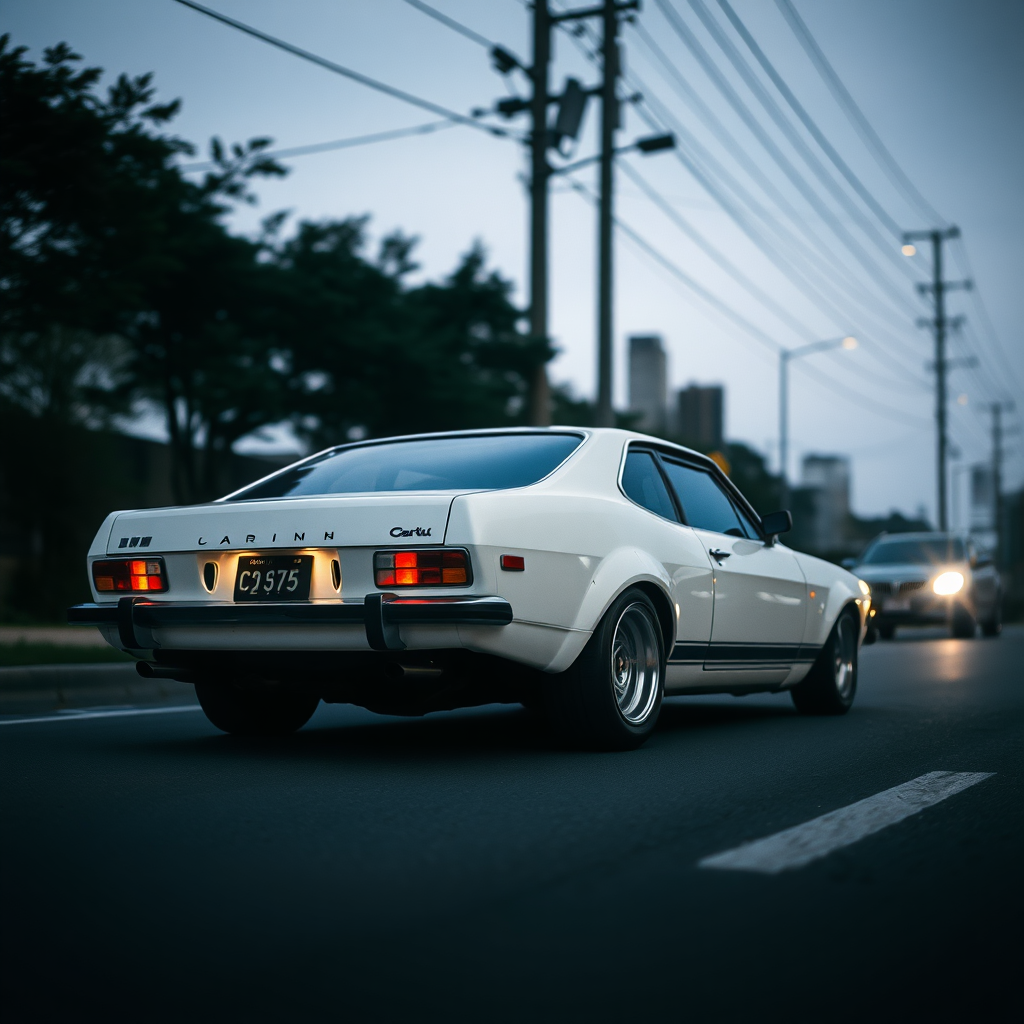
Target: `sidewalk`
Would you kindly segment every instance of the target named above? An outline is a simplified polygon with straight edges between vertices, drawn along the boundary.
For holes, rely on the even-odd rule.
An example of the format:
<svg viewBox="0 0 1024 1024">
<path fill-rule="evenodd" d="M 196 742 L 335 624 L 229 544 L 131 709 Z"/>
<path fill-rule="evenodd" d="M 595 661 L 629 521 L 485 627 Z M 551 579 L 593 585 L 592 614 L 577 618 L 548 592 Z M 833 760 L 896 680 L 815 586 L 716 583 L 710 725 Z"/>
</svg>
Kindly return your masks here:
<svg viewBox="0 0 1024 1024">
<path fill-rule="evenodd" d="M 193 685 L 172 680 L 147 680 L 140 677 L 132 664 L 76 664 L 38 665 L 0 668 L 0 715 L 36 713 L 63 709 L 120 705 L 187 704 L 197 703 Z"/>
<path fill-rule="evenodd" d="M 103 648 L 107 645 L 98 629 L 93 626 L 69 626 L 65 625 L 43 626 L 22 626 L 2 625 L 0 629 L 0 645 L 12 645 L 20 643 L 32 645 L 47 645 L 98 648 Z"/>
</svg>

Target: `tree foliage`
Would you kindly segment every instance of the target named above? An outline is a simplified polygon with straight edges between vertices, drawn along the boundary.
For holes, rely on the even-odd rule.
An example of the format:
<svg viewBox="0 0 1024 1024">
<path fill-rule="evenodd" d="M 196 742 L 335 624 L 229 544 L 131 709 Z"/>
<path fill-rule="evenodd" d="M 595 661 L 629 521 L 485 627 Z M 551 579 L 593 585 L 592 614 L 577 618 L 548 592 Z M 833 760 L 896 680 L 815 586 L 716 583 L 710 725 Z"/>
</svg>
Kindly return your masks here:
<svg viewBox="0 0 1024 1024">
<path fill-rule="evenodd" d="M 4 36 L 0 43 L 0 399 L 25 413 L 69 425 L 99 425 L 144 403 L 162 412 L 172 448 L 175 491 L 182 501 L 215 496 L 225 455 L 239 439 L 268 424 L 288 420 L 315 445 L 357 436 L 522 422 L 528 378 L 553 352 L 521 334 L 509 282 L 486 268 L 483 248 L 477 244 L 442 282 L 410 285 L 415 240 L 396 232 L 369 255 L 367 217 L 299 224 L 289 238 L 281 238 L 282 214 L 267 219 L 261 238 L 239 237 L 224 226 L 231 204 L 253 200 L 252 178 L 285 173 L 266 153 L 269 138 L 228 146 L 215 139 L 209 145 L 213 170 L 194 182 L 177 165 L 194 147 L 166 130 L 180 105 L 156 103 L 151 76 L 121 76 L 102 94 L 99 68 L 82 68 L 80 58 L 64 43 L 47 50 L 38 66 Z"/>
</svg>

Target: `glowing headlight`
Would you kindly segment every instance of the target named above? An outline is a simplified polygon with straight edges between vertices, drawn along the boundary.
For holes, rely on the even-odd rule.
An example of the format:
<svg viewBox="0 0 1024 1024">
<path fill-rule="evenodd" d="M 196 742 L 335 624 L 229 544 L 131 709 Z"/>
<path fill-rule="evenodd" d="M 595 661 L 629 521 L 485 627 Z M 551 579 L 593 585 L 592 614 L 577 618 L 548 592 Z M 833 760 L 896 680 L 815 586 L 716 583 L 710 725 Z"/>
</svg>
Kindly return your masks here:
<svg viewBox="0 0 1024 1024">
<path fill-rule="evenodd" d="M 964 578 L 961 573 L 954 571 L 949 571 L 941 574 L 935 579 L 932 585 L 932 589 L 936 595 L 945 596 L 952 595 L 958 593 L 964 585 Z"/>
</svg>

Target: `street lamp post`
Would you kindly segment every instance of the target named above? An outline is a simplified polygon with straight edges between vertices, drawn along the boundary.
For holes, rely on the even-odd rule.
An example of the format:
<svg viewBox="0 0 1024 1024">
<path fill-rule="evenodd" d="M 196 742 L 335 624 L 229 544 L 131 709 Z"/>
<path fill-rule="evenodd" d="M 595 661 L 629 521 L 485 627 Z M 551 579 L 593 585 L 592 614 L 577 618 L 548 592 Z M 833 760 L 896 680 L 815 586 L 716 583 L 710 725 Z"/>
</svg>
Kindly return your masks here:
<svg viewBox="0 0 1024 1024">
<path fill-rule="evenodd" d="M 857 348 L 857 341 L 853 336 L 846 337 L 815 342 L 793 349 L 780 349 L 779 408 L 779 453 L 781 490 L 781 504 L 785 507 L 789 500 L 788 471 L 788 381 L 789 363 L 794 359 L 822 351 L 838 348 L 849 350 Z"/>
</svg>

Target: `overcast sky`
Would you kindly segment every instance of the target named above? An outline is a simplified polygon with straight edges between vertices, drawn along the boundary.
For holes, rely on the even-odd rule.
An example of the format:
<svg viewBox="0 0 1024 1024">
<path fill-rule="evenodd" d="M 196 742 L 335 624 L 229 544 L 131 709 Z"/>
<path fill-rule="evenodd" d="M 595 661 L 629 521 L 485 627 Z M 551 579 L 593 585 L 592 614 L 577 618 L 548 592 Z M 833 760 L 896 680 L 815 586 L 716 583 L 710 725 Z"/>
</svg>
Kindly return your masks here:
<svg viewBox="0 0 1024 1024">
<path fill-rule="evenodd" d="M 630 333 L 660 333 L 666 342 L 673 388 L 694 381 L 726 385 L 727 434 L 777 458 L 777 347 L 852 334 L 861 342 L 857 350 L 818 354 L 794 363 L 791 388 L 791 473 L 804 453 L 847 453 L 853 460 L 853 498 L 858 513 L 934 510 L 934 397 L 930 385 L 931 335 L 913 323 L 929 311 L 913 284 L 931 274 L 925 251 L 908 260 L 891 230 L 856 197 L 841 206 L 769 116 L 687 0 L 670 4 L 703 47 L 800 183 L 799 189 L 706 74 L 654 0 L 646 0 L 636 26 L 623 28 L 625 66 L 653 112 L 666 111 L 694 136 L 680 154 L 624 157 L 687 225 L 720 252 L 774 309 L 725 272 L 620 170 L 616 212 L 629 227 L 742 320 L 729 319 L 621 233 L 616 246 L 616 401 L 625 405 L 625 340 Z M 951 376 L 951 434 L 963 467 L 990 457 L 988 402 L 1017 399 L 1011 426 L 1021 421 L 1024 354 L 1019 325 L 1024 317 L 1024 189 L 1024 5 L 1017 0 L 795 0 L 795 7 L 869 122 L 929 205 L 963 232 L 963 246 L 950 247 L 949 278 L 973 272 L 978 291 L 952 295 L 949 312 L 966 314 L 966 327 L 950 341 L 954 357 L 977 356 L 978 369 L 956 369 Z M 211 135 L 232 141 L 268 134 L 283 149 L 431 122 L 433 116 L 291 56 L 170 0 L 0 0 L 0 25 L 37 57 L 42 47 L 62 40 L 111 74 L 153 71 L 160 96 L 184 100 L 175 130 L 204 149 Z M 527 218 L 520 144 L 456 126 L 424 135 L 286 160 L 289 177 L 259 186 L 260 205 L 238 211 L 233 226 L 248 233 L 273 210 L 291 210 L 291 221 L 370 214 L 374 238 L 397 228 L 419 237 L 420 277 L 440 278 L 478 238 L 525 304 Z M 504 80 L 490 68 L 486 50 L 400 0 L 210 0 L 210 6 L 341 64 L 460 112 L 488 105 L 511 90 L 527 93 L 521 75 Z M 552 203 L 551 329 L 560 352 L 551 376 L 590 397 L 595 387 L 595 213 L 583 196 L 558 183 Z M 792 91 L 890 220 L 905 230 L 935 226 L 892 185 L 832 97 L 774 2 L 735 0 L 733 9 Z M 528 58 L 530 10 L 519 0 L 435 0 L 433 7 Z M 597 80 L 585 43 L 557 34 L 553 79 Z M 757 238 L 770 240 L 767 256 L 683 164 L 693 160 Z M 749 68 L 755 60 L 716 0 L 704 6 Z M 1008 487 L 1024 481 L 1020 435 L 1008 437 Z M 627 110 L 621 143 L 651 132 L 637 109 Z M 592 154 L 598 110 L 590 108 L 575 157 Z M 648 45 L 652 40 L 698 99 L 688 101 Z M 841 177 L 802 127 L 798 137 L 833 181 Z M 798 123 L 760 67 L 755 76 L 792 124 Z M 576 177 L 589 187 L 595 180 L 590 168 Z M 966 520 L 965 494 L 953 502 Z"/>
</svg>

